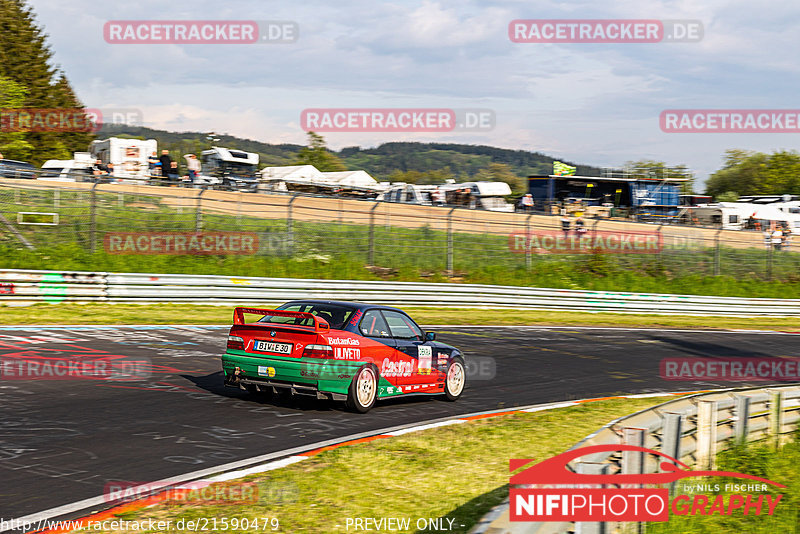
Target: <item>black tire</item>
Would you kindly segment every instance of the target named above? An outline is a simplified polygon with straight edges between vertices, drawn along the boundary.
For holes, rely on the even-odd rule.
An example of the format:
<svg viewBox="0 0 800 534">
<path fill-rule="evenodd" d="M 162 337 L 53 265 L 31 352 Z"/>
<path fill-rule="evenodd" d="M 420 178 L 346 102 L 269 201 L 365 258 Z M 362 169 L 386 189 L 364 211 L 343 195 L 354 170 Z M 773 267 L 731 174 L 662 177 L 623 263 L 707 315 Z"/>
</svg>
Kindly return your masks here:
<svg viewBox="0 0 800 534">
<path fill-rule="evenodd" d="M 347 408 L 358 413 L 367 413 L 375 404 L 377 399 L 378 377 L 378 373 L 375 367 L 371 365 L 363 365 L 356 373 L 353 377 L 348 393 L 346 404 Z"/>
<path fill-rule="evenodd" d="M 462 358 L 457 356 L 450 361 L 447 368 L 445 382 L 444 398 L 449 401 L 455 401 L 459 399 L 463 393 L 466 382 L 466 370 L 464 362 Z"/>
</svg>

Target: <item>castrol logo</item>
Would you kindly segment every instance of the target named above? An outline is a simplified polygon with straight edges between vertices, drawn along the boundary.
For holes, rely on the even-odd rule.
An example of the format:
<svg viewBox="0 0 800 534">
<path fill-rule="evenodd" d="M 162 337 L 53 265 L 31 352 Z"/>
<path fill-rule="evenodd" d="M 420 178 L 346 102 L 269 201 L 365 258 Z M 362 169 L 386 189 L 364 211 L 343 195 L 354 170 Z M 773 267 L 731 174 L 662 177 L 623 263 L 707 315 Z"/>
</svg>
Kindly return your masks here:
<svg viewBox="0 0 800 534">
<path fill-rule="evenodd" d="M 382 361 L 381 374 L 384 377 L 407 377 L 411 375 L 413 371 L 413 361 L 403 361 L 393 362 L 386 358 Z"/>
</svg>

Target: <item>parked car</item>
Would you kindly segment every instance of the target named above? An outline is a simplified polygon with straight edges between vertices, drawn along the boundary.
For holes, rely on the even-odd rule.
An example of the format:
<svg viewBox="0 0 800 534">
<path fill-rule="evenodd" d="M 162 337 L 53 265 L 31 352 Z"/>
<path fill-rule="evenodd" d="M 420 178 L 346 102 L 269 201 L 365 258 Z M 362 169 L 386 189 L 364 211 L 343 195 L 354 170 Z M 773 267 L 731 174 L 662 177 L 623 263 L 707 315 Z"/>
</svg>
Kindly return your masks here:
<svg viewBox="0 0 800 534">
<path fill-rule="evenodd" d="M 0 178 L 25 179 L 36 179 L 36 170 L 34 166 L 29 163 L 14 160 L 2 159 L 0 162 Z"/>
<path fill-rule="evenodd" d="M 425 332 L 403 311 L 392 307 L 350 302 L 311 300 L 289 302 L 275 309 L 235 308 L 234 323 L 229 333 L 226 353 L 221 357 L 225 385 L 269 396 L 281 391 L 344 402 L 351 410 L 361 413 L 369 411 L 378 399 L 410 395 L 438 395 L 455 402 L 463 393 L 466 376 L 464 357 L 457 348 L 435 341 L 435 332 Z M 258 314 L 261 318 L 252 322 L 245 322 L 244 314 Z"/>
</svg>

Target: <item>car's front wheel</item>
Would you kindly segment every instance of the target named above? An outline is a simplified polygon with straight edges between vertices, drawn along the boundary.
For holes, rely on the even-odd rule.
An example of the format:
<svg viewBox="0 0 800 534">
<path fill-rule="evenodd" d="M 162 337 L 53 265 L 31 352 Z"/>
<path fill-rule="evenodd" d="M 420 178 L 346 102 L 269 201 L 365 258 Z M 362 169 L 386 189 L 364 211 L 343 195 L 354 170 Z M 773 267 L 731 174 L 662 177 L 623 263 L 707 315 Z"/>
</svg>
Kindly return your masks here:
<svg viewBox="0 0 800 534">
<path fill-rule="evenodd" d="M 465 366 L 463 360 L 459 357 L 455 357 L 450 362 L 447 369 L 445 383 L 445 389 L 444 394 L 446 399 L 450 401 L 455 401 L 462 395 L 466 380 Z"/>
<path fill-rule="evenodd" d="M 346 404 L 348 408 L 359 413 L 367 413 L 374 405 L 377 398 L 377 387 L 378 381 L 377 374 L 374 367 L 369 365 L 365 365 L 358 370 L 351 383 Z"/>
</svg>

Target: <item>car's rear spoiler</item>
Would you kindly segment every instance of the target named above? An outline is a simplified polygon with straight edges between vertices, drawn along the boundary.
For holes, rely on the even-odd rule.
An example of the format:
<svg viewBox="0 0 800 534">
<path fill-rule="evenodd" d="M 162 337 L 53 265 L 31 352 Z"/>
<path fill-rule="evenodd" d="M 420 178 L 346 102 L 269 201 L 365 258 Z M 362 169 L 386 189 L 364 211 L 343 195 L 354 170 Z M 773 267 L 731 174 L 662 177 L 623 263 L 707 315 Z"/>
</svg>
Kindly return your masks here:
<svg viewBox="0 0 800 534">
<path fill-rule="evenodd" d="M 234 311 L 234 325 L 253 324 L 244 322 L 244 313 L 266 316 L 267 315 L 283 317 L 304 318 L 311 318 L 313 323 L 314 332 L 329 331 L 330 327 L 329 323 L 323 319 L 310 313 L 284 310 L 266 309 L 236 307 Z M 298 325 L 290 325 L 293 326 L 300 326 Z"/>
</svg>

